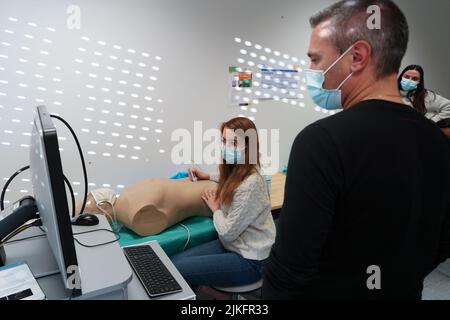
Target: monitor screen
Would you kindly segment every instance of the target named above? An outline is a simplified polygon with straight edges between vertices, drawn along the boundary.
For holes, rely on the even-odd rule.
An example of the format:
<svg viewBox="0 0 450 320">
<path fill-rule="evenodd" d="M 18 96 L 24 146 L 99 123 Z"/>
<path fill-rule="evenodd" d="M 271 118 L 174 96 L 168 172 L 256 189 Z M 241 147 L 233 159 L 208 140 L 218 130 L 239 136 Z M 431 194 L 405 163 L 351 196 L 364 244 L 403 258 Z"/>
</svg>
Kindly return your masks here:
<svg viewBox="0 0 450 320">
<path fill-rule="evenodd" d="M 56 260 L 66 288 L 77 291 L 77 295 L 81 292 L 81 288 L 75 288 L 72 283 L 80 283 L 73 280 L 73 276 L 79 275 L 78 266 L 68 205 L 63 172 L 59 150 L 58 139 L 56 130 L 50 116 L 45 107 L 41 106 L 36 108 L 36 114 L 34 120 L 31 139 L 30 156 L 30 166 L 33 190 L 39 214 L 51 248 Z"/>
</svg>

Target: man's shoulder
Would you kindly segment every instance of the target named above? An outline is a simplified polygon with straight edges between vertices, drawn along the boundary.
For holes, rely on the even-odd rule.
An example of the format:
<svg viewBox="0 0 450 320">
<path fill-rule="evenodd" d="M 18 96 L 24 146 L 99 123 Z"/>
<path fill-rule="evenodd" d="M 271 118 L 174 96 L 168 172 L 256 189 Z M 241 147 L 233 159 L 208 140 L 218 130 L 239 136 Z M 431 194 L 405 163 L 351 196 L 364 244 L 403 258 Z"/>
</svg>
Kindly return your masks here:
<svg viewBox="0 0 450 320">
<path fill-rule="evenodd" d="M 379 125 L 379 123 L 374 123 L 374 116 L 379 117 L 385 115 L 388 109 L 381 105 L 391 104 L 399 106 L 401 105 L 388 102 L 378 101 L 363 101 L 344 111 L 339 112 L 326 118 L 319 120 L 308 126 L 298 134 L 297 139 L 301 139 L 303 138 L 316 140 L 317 139 L 337 139 L 342 138 L 344 139 L 350 135 L 354 135 L 369 130 L 371 126 L 375 127 Z M 405 110 L 412 110 L 412 108 L 405 106 Z"/>
</svg>

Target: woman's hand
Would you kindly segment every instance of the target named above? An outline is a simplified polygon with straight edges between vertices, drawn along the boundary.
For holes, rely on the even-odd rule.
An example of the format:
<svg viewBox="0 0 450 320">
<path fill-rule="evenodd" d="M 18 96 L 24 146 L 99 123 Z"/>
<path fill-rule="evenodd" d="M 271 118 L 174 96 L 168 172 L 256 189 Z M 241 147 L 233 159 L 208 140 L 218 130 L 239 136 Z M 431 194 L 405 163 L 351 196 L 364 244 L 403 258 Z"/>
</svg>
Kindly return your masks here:
<svg viewBox="0 0 450 320">
<path fill-rule="evenodd" d="M 202 198 L 213 213 L 219 210 L 220 210 L 220 205 L 218 200 L 216 200 L 216 192 L 213 190 L 208 190 L 203 193 Z"/>
<path fill-rule="evenodd" d="M 197 168 L 193 167 L 189 169 L 189 176 L 190 180 L 195 182 L 196 181 L 195 176 L 197 179 L 198 180 L 208 180 L 210 179 L 210 175 L 209 174 L 204 172 Z"/>
</svg>

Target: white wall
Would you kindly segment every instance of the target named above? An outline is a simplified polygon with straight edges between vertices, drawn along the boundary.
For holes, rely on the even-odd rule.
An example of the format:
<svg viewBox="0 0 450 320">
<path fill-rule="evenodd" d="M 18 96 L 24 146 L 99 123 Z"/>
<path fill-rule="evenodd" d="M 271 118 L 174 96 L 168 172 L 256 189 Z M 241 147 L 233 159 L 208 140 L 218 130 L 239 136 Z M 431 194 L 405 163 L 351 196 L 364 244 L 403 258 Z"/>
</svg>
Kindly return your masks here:
<svg viewBox="0 0 450 320">
<path fill-rule="evenodd" d="M 237 64 L 242 46 L 234 41 L 235 36 L 304 60 L 309 38 L 309 16 L 334 1 L 260 0 L 210 0 L 48 1 L 19 1 L 0 3 L 0 40 L 10 45 L 0 44 L 0 63 L 0 91 L 6 95 L 0 95 L 0 141 L 11 145 L 0 144 L 1 163 L 0 178 L 7 177 L 20 167 L 28 163 L 28 149 L 20 144 L 29 144 L 29 138 L 22 133 L 29 132 L 33 107 L 38 104 L 45 104 L 51 112 L 59 113 L 76 128 L 87 158 L 90 181 L 96 188 L 106 184 L 120 192 L 118 185 L 128 185 L 145 177 L 167 177 L 187 166 L 177 167 L 170 161 L 170 152 L 175 143 L 170 141 L 170 134 L 177 128 L 193 129 L 194 121 L 202 120 L 204 129 L 217 128 L 220 123 L 242 113 L 255 117 L 258 129 L 280 129 L 280 166 L 287 164 L 291 144 L 296 134 L 309 124 L 326 115 L 316 111 L 308 97 L 304 98 L 305 108 L 277 102 L 264 103 L 257 106 L 258 113 L 245 112 L 229 106 L 228 66 Z M 424 64 L 430 87 L 450 97 L 448 66 L 446 58 L 450 56 L 450 47 L 442 35 L 448 35 L 450 27 L 438 18 L 450 11 L 449 1 L 427 1 L 426 12 L 420 0 L 397 1 L 407 13 L 412 30 L 410 51 L 405 62 Z M 68 139 L 61 142 L 63 162 L 66 174 L 73 182 L 82 182 L 81 170 L 73 143 L 65 130 L 61 129 L 59 135 Z M 73 3 L 81 8 L 81 30 L 70 30 L 66 27 L 67 7 Z M 7 199 L 14 200 L 18 198 L 18 190 L 30 190 L 29 182 L 18 180 L 12 187 Z M 82 186 L 75 185 L 75 191 L 81 194 Z M 153 86 L 156 91 L 147 91 L 146 86 Z M 123 69 L 130 70 L 130 75 L 122 74 Z M 9 17 L 16 17 L 19 21 L 9 21 Z M 29 26 L 28 22 L 37 23 L 37 27 Z M 121 50 L 115 49 L 112 45 L 121 45 Z M 131 59 L 133 64 L 127 64 L 124 59 Z M 44 43 L 42 39 L 50 39 L 52 43 Z M 55 28 L 56 32 L 48 31 L 47 27 Z M 142 52 L 149 53 L 149 57 L 141 56 Z M 119 60 L 111 60 L 110 55 L 116 56 Z M 153 70 L 151 66 L 158 66 L 160 71 Z M 140 62 L 146 63 L 146 67 L 139 67 Z M 135 73 L 142 73 L 142 78 L 136 77 Z M 158 77 L 157 81 L 149 80 L 153 76 Z M 93 52 L 100 52 L 103 56 L 96 56 Z M 77 63 L 74 59 L 82 59 L 83 63 Z M 151 97 L 152 101 L 145 100 L 145 96 Z M 36 63 L 46 63 L 44 68 Z M 81 40 L 85 35 L 90 41 Z M 127 52 L 131 47 L 136 53 Z M 138 98 L 130 97 L 137 92 Z M 16 74 L 17 69 L 25 74 Z M 113 123 L 122 123 L 120 128 Z M 34 36 L 26 39 L 25 34 Z M 115 67 L 112 72 L 107 66 Z M 44 78 L 36 78 L 36 73 Z M 21 49 L 24 45 L 29 51 Z M 14 34 L 6 33 L 10 29 Z"/>
</svg>

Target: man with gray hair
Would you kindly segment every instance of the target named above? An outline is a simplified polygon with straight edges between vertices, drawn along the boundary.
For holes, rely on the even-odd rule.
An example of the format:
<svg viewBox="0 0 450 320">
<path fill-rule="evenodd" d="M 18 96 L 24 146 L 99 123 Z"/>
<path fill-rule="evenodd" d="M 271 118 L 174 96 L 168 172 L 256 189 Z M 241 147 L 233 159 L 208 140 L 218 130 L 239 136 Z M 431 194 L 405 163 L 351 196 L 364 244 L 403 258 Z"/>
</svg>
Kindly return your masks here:
<svg viewBox="0 0 450 320">
<path fill-rule="evenodd" d="M 328 110 L 344 109 L 344 111 L 313 124 L 301 132 L 294 141 L 289 162 L 284 205 L 279 220 L 277 238 L 266 267 L 263 288 L 263 299 L 420 299 L 425 277 L 450 255 L 450 151 L 445 137 L 434 124 L 403 103 L 397 85 L 397 75 L 408 44 L 409 31 L 406 17 L 392 0 L 344 0 L 331 6 L 311 18 L 312 33 L 308 55 L 311 60 L 311 70 L 305 71 L 308 91 L 317 105 Z"/>
</svg>

